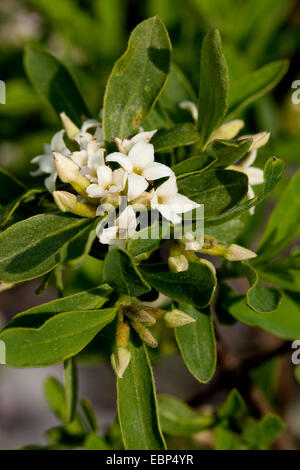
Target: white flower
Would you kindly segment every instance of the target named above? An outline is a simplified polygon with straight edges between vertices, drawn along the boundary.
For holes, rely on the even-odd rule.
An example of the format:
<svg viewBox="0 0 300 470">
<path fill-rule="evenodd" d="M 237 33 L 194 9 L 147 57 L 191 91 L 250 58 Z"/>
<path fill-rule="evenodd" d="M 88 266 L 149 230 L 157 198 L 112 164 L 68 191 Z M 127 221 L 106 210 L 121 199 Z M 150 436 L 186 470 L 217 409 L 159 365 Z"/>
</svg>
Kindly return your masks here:
<svg viewBox="0 0 300 470">
<path fill-rule="evenodd" d="M 122 140 L 117 137 L 113 139 L 117 146 L 120 152 L 126 155 L 136 143 L 141 142 L 149 143 L 152 138 L 157 131 L 158 130 L 148 131 L 144 132 L 142 129 L 141 133 L 136 134 L 132 139 L 126 138 Z"/>
<path fill-rule="evenodd" d="M 36 163 L 39 167 L 38 169 L 30 173 L 32 177 L 33 176 L 39 176 L 43 174 L 50 174 L 45 180 L 45 185 L 49 192 L 53 192 L 55 189 L 55 184 L 57 177 L 57 173 L 52 152 L 55 151 L 60 153 L 67 157 L 70 156 L 70 150 L 66 147 L 63 136 L 65 131 L 61 130 L 54 135 L 51 141 L 50 145 L 44 145 L 45 154 L 39 155 L 35 157 L 31 160 L 31 163 Z"/>
<path fill-rule="evenodd" d="M 111 226 L 102 230 L 98 233 L 99 241 L 103 244 L 107 244 L 112 247 L 119 246 L 125 246 L 127 239 L 132 237 L 135 233 L 137 225 L 137 221 L 136 216 L 134 210 L 132 206 L 127 206 L 117 219 L 114 225 Z"/>
<path fill-rule="evenodd" d="M 172 176 L 165 182 L 156 189 L 154 196 L 151 202 L 152 209 L 157 209 L 161 213 L 163 217 L 175 224 L 180 223 L 182 219 L 178 214 L 186 213 L 200 206 L 200 205 L 191 200 L 185 196 L 178 193 L 177 185 L 175 176 Z"/>
<path fill-rule="evenodd" d="M 232 165 L 227 168 L 231 169 L 245 173 L 248 177 L 248 191 L 247 196 L 249 200 L 256 196 L 252 187 L 252 186 L 262 184 L 264 183 L 264 173 L 262 169 L 252 166 L 256 159 L 257 155 L 257 150 L 268 142 L 271 133 L 266 132 L 262 132 L 254 135 L 243 136 L 238 140 L 243 140 L 248 138 L 252 138 L 253 142 L 250 148 L 250 151 L 247 157 L 243 159 L 239 165 Z M 254 206 L 248 211 L 253 215 L 255 211 Z"/>
<path fill-rule="evenodd" d="M 127 173 L 121 168 L 113 171 L 110 167 L 101 164 L 97 169 L 97 183 L 91 184 L 87 189 L 87 193 L 89 197 L 94 198 L 98 198 L 103 197 L 109 192 L 114 193 L 123 191 L 125 187 L 127 178 Z"/>
<path fill-rule="evenodd" d="M 88 133 L 83 134 L 81 133 L 74 137 L 74 138 L 80 145 L 81 150 L 77 151 L 71 153 L 71 158 L 80 168 L 81 174 L 87 177 L 90 181 L 95 182 L 97 181 L 97 168 L 100 166 L 104 166 L 104 156 L 105 150 L 99 142 Z"/>
<path fill-rule="evenodd" d="M 172 169 L 165 165 L 154 161 L 154 148 L 152 144 L 143 142 L 138 142 L 129 150 L 128 155 L 120 152 L 114 152 L 106 157 L 106 162 L 117 162 L 128 172 L 128 192 L 127 196 L 129 202 L 135 199 L 143 193 L 148 187 L 150 181 L 173 175 Z"/>
</svg>

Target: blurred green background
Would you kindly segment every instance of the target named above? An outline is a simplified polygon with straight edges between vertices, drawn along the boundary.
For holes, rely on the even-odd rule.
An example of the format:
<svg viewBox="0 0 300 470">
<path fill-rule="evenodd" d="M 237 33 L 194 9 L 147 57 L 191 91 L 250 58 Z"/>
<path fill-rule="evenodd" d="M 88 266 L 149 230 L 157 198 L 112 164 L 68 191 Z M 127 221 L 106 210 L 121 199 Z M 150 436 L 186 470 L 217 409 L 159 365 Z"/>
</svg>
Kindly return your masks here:
<svg viewBox="0 0 300 470">
<path fill-rule="evenodd" d="M 23 66 L 23 51 L 27 44 L 40 44 L 62 59 L 72 72 L 93 114 L 97 116 L 101 108 L 105 84 L 114 62 L 125 49 L 128 37 L 134 26 L 145 18 L 157 14 L 163 19 L 169 31 L 173 47 L 173 59 L 183 70 L 196 90 L 202 37 L 209 29 L 218 27 L 221 32 L 232 83 L 248 72 L 278 58 L 289 58 L 291 63 L 288 73 L 273 93 L 259 100 L 241 116 L 246 120 L 246 134 L 268 129 L 273 134 L 269 144 L 261 153 L 258 161 L 261 167 L 268 156 L 275 155 L 284 159 L 292 170 L 300 158 L 300 105 L 292 105 L 292 82 L 300 77 L 300 36 L 299 32 L 300 18 L 300 4 L 295 0 L 184 0 L 11 0 L 0 2 L 0 79 L 5 81 L 7 89 L 6 105 L 0 105 L 0 164 L 31 185 L 35 183 L 28 175 L 31 159 L 42 151 L 44 143 L 49 142 L 52 135 L 60 126 L 56 116 L 38 95 L 26 78 Z"/>
</svg>

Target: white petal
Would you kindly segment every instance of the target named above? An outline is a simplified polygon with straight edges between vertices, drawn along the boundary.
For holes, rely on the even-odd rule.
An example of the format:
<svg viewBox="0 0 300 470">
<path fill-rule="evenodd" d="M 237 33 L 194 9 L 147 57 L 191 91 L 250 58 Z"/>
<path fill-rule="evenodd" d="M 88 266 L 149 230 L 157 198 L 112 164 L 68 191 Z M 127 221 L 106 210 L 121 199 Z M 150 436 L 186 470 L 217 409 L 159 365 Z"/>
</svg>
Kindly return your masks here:
<svg viewBox="0 0 300 470">
<path fill-rule="evenodd" d="M 99 236 L 98 234 L 99 240 L 102 244 L 111 244 L 116 240 L 117 236 L 118 229 L 117 226 L 111 226 L 113 227 L 109 227 L 103 230 Z"/>
<path fill-rule="evenodd" d="M 89 143 L 93 138 L 92 134 L 85 132 L 79 132 L 74 138 L 74 139 L 79 145 L 81 149 L 87 149 L 87 147 Z"/>
<path fill-rule="evenodd" d="M 127 172 L 125 171 L 121 168 L 118 169 L 113 171 L 112 176 L 112 183 L 121 190 L 123 190 L 125 187 L 127 179 Z"/>
<path fill-rule="evenodd" d="M 105 164 L 104 159 L 104 154 L 105 150 L 103 149 L 99 149 L 94 153 L 89 155 L 87 164 L 89 168 L 94 169 L 98 168 L 97 167 Z"/>
<path fill-rule="evenodd" d="M 146 167 L 143 172 L 143 176 L 148 180 L 153 181 L 151 180 L 156 180 L 165 177 L 170 176 L 174 174 L 172 170 L 168 166 L 158 162 L 153 162 L 153 163 Z"/>
<path fill-rule="evenodd" d="M 250 185 L 248 185 L 248 189 L 247 196 L 249 200 L 253 199 L 255 196 L 255 195 L 254 191 Z M 254 206 L 249 209 L 249 211 L 250 215 L 254 215 L 255 211 L 255 206 Z"/>
<path fill-rule="evenodd" d="M 63 151 L 66 147 L 63 137 L 65 132 L 66 131 L 62 130 L 58 132 L 52 137 L 51 144 L 51 150 L 53 151 L 57 151 L 61 153 L 63 153 Z"/>
<path fill-rule="evenodd" d="M 101 124 L 99 121 L 98 121 L 94 119 L 88 119 L 86 120 L 85 120 L 81 127 L 81 132 L 85 133 L 87 131 L 91 128 L 95 128 L 102 125 Z"/>
<path fill-rule="evenodd" d="M 148 186 L 148 182 L 145 179 L 145 178 L 139 175 L 133 173 L 128 175 L 128 191 L 127 195 L 128 199 L 129 202 L 135 199 L 146 190 Z"/>
<path fill-rule="evenodd" d="M 157 131 L 158 130 L 152 130 L 154 131 L 141 132 L 135 135 L 131 140 L 132 143 L 135 144 L 139 142 L 149 142 Z"/>
<path fill-rule="evenodd" d="M 169 204 L 158 204 L 155 208 L 161 213 L 163 217 L 170 221 L 174 224 L 180 223 L 182 219 L 173 211 L 172 210 Z"/>
<path fill-rule="evenodd" d="M 97 170 L 98 183 L 105 188 L 111 184 L 112 182 L 112 172 L 111 168 L 105 165 L 98 167 Z"/>
<path fill-rule="evenodd" d="M 135 230 L 137 223 L 136 216 L 132 206 L 127 206 L 124 210 L 120 215 L 117 222 L 120 229 L 130 229 L 134 228 Z"/>
<path fill-rule="evenodd" d="M 129 152 L 128 157 L 132 163 L 134 169 L 135 168 L 143 169 L 145 168 L 153 162 L 154 162 L 154 148 L 152 144 L 147 143 L 143 142 L 138 142 L 140 143 L 135 144 Z"/>
<path fill-rule="evenodd" d="M 198 110 L 196 105 L 192 101 L 188 101 L 188 100 L 180 103 L 179 106 L 180 108 L 186 110 L 190 112 L 194 120 L 197 121 L 198 119 Z"/>
<path fill-rule="evenodd" d="M 87 187 L 86 191 L 89 197 L 92 198 L 96 198 L 103 197 L 105 194 L 105 188 L 102 188 L 104 187 L 97 184 L 91 184 L 91 185 Z"/>
<path fill-rule="evenodd" d="M 49 190 L 48 191 L 52 193 L 54 190 L 55 192 L 55 185 L 57 177 L 57 172 L 55 171 L 46 178 L 44 182 L 45 183 L 45 187 Z"/>
<path fill-rule="evenodd" d="M 131 162 L 127 156 L 122 153 L 118 152 L 113 152 L 115 153 L 109 154 L 106 158 L 106 162 L 114 162 L 118 163 L 129 173 L 131 173 L 133 171 L 133 167 Z"/>
<path fill-rule="evenodd" d="M 253 149 L 249 154 L 243 161 L 241 165 L 243 168 L 247 168 L 251 166 L 254 162 L 256 160 L 257 154 L 257 149 Z"/>
<path fill-rule="evenodd" d="M 159 199 L 167 202 L 174 197 L 177 193 L 177 187 L 176 178 L 172 176 L 166 181 L 157 188 L 155 192 Z"/>
<path fill-rule="evenodd" d="M 201 205 L 193 201 L 185 196 L 181 194 L 177 194 L 172 200 L 169 205 L 170 205 L 171 209 L 176 213 L 183 213 L 188 212 L 200 206 Z"/>
<path fill-rule="evenodd" d="M 82 151 L 78 151 L 72 152 L 70 156 L 73 161 L 80 167 L 85 166 L 87 165 L 88 155 L 86 150 L 80 150 Z"/>
<path fill-rule="evenodd" d="M 248 168 L 245 171 L 248 177 L 250 186 L 251 185 L 255 185 L 262 184 L 264 183 L 264 174 L 263 170 L 258 168 L 252 167 Z"/>
</svg>

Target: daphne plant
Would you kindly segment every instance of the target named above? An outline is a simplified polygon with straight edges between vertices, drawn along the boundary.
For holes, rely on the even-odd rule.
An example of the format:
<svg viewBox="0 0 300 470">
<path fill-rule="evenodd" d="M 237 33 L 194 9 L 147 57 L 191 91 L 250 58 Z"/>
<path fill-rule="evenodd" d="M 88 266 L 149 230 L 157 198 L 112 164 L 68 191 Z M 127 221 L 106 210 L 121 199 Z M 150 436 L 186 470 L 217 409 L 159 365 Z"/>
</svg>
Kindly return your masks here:
<svg viewBox="0 0 300 470">
<path fill-rule="evenodd" d="M 218 31 L 211 31 L 203 39 L 198 98 L 182 72 L 172 63 L 170 39 L 161 19 L 155 17 L 142 22 L 132 32 L 126 52 L 116 63 L 109 77 L 99 117 L 91 115 L 70 73 L 55 57 L 40 49 L 28 48 L 25 54 L 25 66 L 31 82 L 60 116 L 60 126 L 42 155 L 33 156 L 32 163 L 39 166 L 30 174 L 44 178 L 45 188 L 29 189 L 4 171 L 0 172 L 1 188 L 0 280 L 5 288 L 42 276 L 40 293 L 52 278 L 57 285 L 58 299 L 18 314 L 3 328 L 0 337 L 6 347 L 6 364 L 15 367 L 42 367 L 64 363 L 64 386 L 51 378 L 46 387 L 47 397 L 62 422 L 58 432 L 48 432 L 51 448 L 78 447 L 95 448 L 164 449 L 174 434 L 189 436 L 204 429 L 216 433 L 217 448 L 223 448 L 226 433 L 230 433 L 232 445 L 238 448 L 268 447 L 282 427 L 281 419 L 272 415 L 256 422 L 238 393 L 233 391 L 221 410 L 213 409 L 209 415 L 202 416 L 175 398 L 162 396 L 157 399 L 148 348 L 162 350 L 168 329 L 173 329 L 173 350 L 178 350 L 191 374 L 201 383 L 208 383 L 215 374 L 217 358 L 214 324 L 239 321 L 267 330 L 287 340 L 300 337 L 299 320 L 295 318 L 298 306 L 291 295 L 300 279 L 280 275 L 279 266 L 282 261 L 273 260 L 299 233 L 299 200 L 290 204 L 300 177 L 296 175 L 271 215 L 256 252 L 239 243 L 246 221 L 254 217 L 254 208 L 268 196 L 282 177 L 283 162 L 275 157 L 268 158 L 264 170 L 252 166 L 259 148 L 268 143 L 269 132 L 239 136 L 244 124 L 238 117 L 242 109 L 276 85 L 287 70 L 286 61 L 279 61 L 257 71 L 250 81 L 243 79 L 229 87 L 229 74 Z M 76 364 L 84 353 L 88 355 L 92 340 L 111 364 L 116 376 L 118 395 L 118 439 L 111 440 L 111 429 L 105 437 L 98 435 L 90 404 L 77 402 L 77 381 Z M 80 271 L 91 257 L 98 260 L 98 286 L 65 296 L 68 274 Z M 251 287 L 240 297 L 225 283 L 231 278 L 247 278 Z M 81 422 L 79 409 L 83 411 L 90 426 Z M 293 269 L 292 256 L 287 256 L 287 269 Z M 234 423 L 240 411 L 242 416 L 238 428 Z M 252 186 L 258 184 L 261 188 L 255 193 Z M 100 345 L 104 335 L 110 341 Z M 257 441 L 263 432 L 265 442 Z"/>
</svg>

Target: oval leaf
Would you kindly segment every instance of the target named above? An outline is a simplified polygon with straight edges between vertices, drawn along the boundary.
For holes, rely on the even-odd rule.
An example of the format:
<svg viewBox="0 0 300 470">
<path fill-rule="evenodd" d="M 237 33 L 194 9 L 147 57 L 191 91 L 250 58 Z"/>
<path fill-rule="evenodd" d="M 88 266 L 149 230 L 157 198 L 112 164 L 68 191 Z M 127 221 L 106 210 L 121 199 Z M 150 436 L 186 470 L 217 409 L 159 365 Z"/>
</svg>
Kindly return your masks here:
<svg viewBox="0 0 300 470">
<path fill-rule="evenodd" d="M 140 270 L 145 278 L 155 289 L 174 300 L 202 307 L 207 306 L 211 301 L 214 291 L 216 283 L 215 273 L 213 271 L 207 264 L 198 263 L 190 263 L 187 271 L 176 273 L 171 273 L 167 263 L 163 263 L 140 266 Z"/>
<path fill-rule="evenodd" d="M 9 282 L 20 282 L 34 278 L 46 273 L 55 267 L 60 261 L 60 249 L 77 234 L 79 229 L 88 223 L 87 219 L 61 214 L 40 214 L 15 224 L 0 234 L 0 281 Z"/>
<path fill-rule="evenodd" d="M 128 137 L 139 130 L 141 122 L 151 110 L 159 96 L 166 82 L 169 71 L 171 51 L 171 46 L 167 31 L 158 17 L 153 17 L 139 24 L 133 31 L 130 37 L 127 50 L 124 54 L 116 63 L 109 78 L 106 89 L 103 108 L 103 128 L 105 141 L 109 144 L 114 137 L 124 138 Z"/>
<path fill-rule="evenodd" d="M 196 129 L 194 125 L 190 123 L 185 123 L 183 124 L 179 124 L 171 129 L 161 130 L 157 132 L 151 140 L 151 142 L 154 146 L 156 152 L 166 151 L 166 150 L 177 147 L 191 145 L 195 143 L 199 140 L 200 136 Z"/>
<path fill-rule="evenodd" d="M 97 333 L 109 323 L 112 322 L 116 314 L 116 309 L 105 309 L 101 310 L 91 310 L 75 311 L 60 313 L 46 321 L 39 329 L 18 327 L 6 329 L 0 333 L 0 340 L 4 341 L 6 348 L 6 359 L 7 365 L 15 367 L 37 367 L 54 365 L 78 353 L 95 337 Z"/>
<path fill-rule="evenodd" d="M 103 275 L 106 282 L 118 292 L 121 294 L 125 294 L 131 296 L 139 296 L 149 291 L 150 287 L 147 282 L 143 279 L 136 266 L 131 256 L 122 249 L 116 248 L 118 249 L 111 250 L 106 256 L 103 269 Z"/>
<path fill-rule="evenodd" d="M 45 51 L 32 47 L 26 49 L 25 58 L 25 67 L 28 75 L 33 84 L 41 95 L 49 102 L 57 113 L 65 112 L 71 120 L 80 126 L 83 117 L 89 117 L 90 113 L 70 73 L 65 67 L 57 58 Z"/>
<path fill-rule="evenodd" d="M 216 365 L 216 346 L 212 319 L 209 310 L 201 311 L 189 305 L 179 304 L 179 309 L 185 312 L 197 321 L 175 329 L 175 334 L 178 346 L 184 361 L 188 369 L 197 380 L 204 383 L 208 382 L 212 377 L 215 371 Z"/>
<path fill-rule="evenodd" d="M 157 401 L 152 371 L 146 348 L 136 334 L 133 334 L 129 346 L 131 354 L 131 359 L 122 379 L 117 379 L 118 407 L 119 419 L 124 445 L 126 450 L 161 450 L 165 449 L 165 444 L 161 432 L 158 416 Z"/>
</svg>

